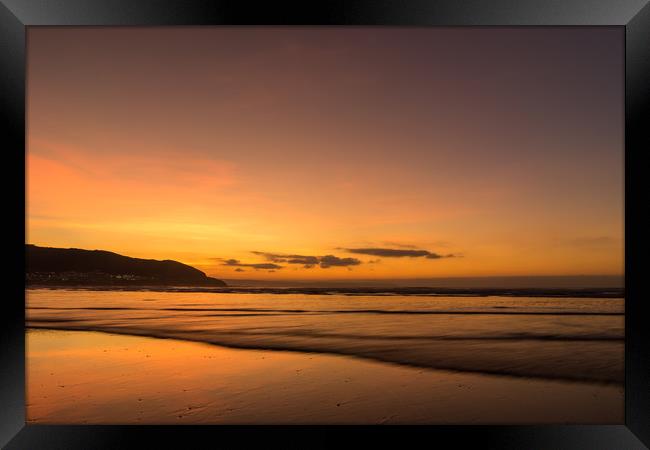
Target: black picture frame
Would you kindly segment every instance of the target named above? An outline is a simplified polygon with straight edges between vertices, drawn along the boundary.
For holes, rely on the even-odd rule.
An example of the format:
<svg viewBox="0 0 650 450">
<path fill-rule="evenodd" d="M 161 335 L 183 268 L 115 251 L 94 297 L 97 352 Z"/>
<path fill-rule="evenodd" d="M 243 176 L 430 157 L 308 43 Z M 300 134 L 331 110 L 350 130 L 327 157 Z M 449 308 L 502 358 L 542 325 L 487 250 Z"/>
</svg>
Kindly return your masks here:
<svg viewBox="0 0 650 450">
<path fill-rule="evenodd" d="M 650 342 L 644 307 L 642 258 L 647 242 L 648 221 L 641 213 L 647 208 L 643 193 L 648 191 L 642 156 L 644 151 L 650 150 L 650 136 L 648 96 L 650 92 L 650 7 L 647 0 L 336 0 L 287 1 L 211 0 L 0 0 L 0 109 L 5 130 L 2 134 L 4 223 L 11 233 L 5 238 L 8 264 L 5 269 L 5 293 L 2 303 L 0 381 L 1 399 L 0 444 L 9 449 L 103 449 L 128 448 L 146 444 L 147 448 L 198 448 L 236 444 L 244 447 L 255 438 L 303 447 L 318 444 L 340 445 L 342 437 L 355 433 L 366 439 L 403 444 L 453 442 L 454 448 L 468 445 L 510 449 L 632 449 L 650 447 Z M 27 26 L 278 25 L 299 25 L 474 26 L 619 26 L 625 29 L 625 275 L 626 282 L 625 425 L 578 426 L 564 425 L 542 426 L 293 427 L 181 426 L 54 426 L 25 424 L 25 316 L 24 293 L 25 193 L 25 38 Z"/>
</svg>

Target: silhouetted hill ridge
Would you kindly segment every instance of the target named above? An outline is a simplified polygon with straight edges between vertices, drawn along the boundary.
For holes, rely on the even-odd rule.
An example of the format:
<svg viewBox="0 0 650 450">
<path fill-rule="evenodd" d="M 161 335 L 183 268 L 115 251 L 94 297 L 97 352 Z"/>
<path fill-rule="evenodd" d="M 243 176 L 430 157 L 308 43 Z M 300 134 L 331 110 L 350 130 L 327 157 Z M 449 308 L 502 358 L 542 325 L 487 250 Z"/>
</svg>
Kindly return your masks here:
<svg viewBox="0 0 650 450">
<path fill-rule="evenodd" d="M 185 264 L 172 260 L 161 260 L 134 258 L 103 250 L 88 250 L 73 248 L 63 248 L 41 247 L 31 244 L 26 244 L 26 270 L 28 283 L 37 284 L 146 284 L 227 286 L 224 282 L 207 276 L 204 272 Z"/>
</svg>

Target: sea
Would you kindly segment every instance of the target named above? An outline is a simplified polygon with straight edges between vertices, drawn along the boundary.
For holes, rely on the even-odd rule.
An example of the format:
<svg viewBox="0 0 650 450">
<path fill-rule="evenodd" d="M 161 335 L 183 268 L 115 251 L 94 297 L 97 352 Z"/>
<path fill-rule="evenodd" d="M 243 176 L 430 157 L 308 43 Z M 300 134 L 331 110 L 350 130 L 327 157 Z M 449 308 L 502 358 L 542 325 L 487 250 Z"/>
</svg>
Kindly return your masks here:
<svg viewBox="0 0 650 450">
<path fill-rule="evenodd" d="M 622 291 L 505 292 L 465 290 L 453 293 L 411 288 L 401 289 L 208 288 L 31 288 L 26 290 L 26 327 L 35 329 L 80 330 L 200 342 L 233 348 L 332 354 L 415 367 L 529 378 L 622 385 L 624 380 L 624 300 Z"/>
</svg>

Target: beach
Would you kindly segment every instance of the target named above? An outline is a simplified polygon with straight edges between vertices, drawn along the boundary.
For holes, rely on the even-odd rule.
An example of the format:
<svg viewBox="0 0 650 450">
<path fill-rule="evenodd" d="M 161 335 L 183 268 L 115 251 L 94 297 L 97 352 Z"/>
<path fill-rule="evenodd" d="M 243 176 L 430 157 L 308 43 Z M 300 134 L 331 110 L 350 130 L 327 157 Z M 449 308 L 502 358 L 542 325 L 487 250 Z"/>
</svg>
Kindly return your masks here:
<svg viewBox="0 0 650 450">
<path fill-rule="evenodd" d="M 363 360 L 358 358 L 298 352 L 231 349 L 211 344 L 83 331 L 28 330 L 27 338 L 27 422 L 55 424 L 396 424 L 428 424 L 623 423 L 623 386 L 520 378 L 419 368 Z"/>
<path fill-rule="evenodd" d="M 27 414 L 29 423 L 245 423 L 249 424 L 384 423 L 623 423 L 624 300 L 620 298 L 485 297 L 370 294 L 249 292 L 67 289 L 28 289 L 27 294 Z"/>
</svg>

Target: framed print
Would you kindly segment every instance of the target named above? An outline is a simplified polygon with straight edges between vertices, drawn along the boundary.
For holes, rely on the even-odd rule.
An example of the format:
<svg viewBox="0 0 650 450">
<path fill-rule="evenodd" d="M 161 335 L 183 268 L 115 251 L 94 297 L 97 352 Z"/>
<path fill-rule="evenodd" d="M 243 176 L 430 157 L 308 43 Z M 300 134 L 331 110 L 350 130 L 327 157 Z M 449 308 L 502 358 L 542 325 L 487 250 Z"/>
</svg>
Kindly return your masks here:
<svg viewBox="0 0 650 450">
<path fill-rule="evenodd" d="M 217 1 L 1 1 L 2 106 L 5 132 L 7 225 L 11 233 L 2 333 L 2 448 L 70 448 L 203 447 L 215 444 L 252 445 L 255 440 L 337 443 L 353 436 L 401 445 L 414 439 L 493 448 L 645 448 L 650 445 L 650 394 L 642 256 L 646 229 L 642 154 L 648 143 L 647 102 L 650 74 L 650 8 L 645 1 L 457 2 L 452 1 L 264 3 Z"/>
</svg>

